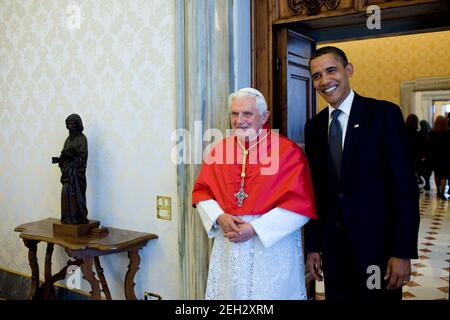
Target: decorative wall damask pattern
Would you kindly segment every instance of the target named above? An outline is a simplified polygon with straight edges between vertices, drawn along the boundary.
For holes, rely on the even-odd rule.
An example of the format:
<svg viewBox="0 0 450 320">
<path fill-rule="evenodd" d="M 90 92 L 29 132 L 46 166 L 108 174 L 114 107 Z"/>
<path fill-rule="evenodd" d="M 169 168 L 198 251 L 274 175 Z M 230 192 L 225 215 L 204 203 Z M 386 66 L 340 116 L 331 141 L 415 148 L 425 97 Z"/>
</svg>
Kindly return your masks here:
<svg viewBox="0 0 450 320">
<path fill-rule="evenodd" d="M 141 298 L 144 290 L 155 292 L 166 298 L 179 298 L 177 223 L 177 212 L 173 213 L 174 221 L 156 220 L 156 194 L 170 195 L 175 203 L 177 198 L 176 166 L 170 162 L 171 134 L 175 127 L 175 1 L 157 0 L 141 0 L 119 1 L 8 0 L 0 2 L 0 231 L 2 237 L 0 248 L 0 265 L 17 271 L 30 273 L 26 250 L 13 228 L 19 224 L 48 217 L 59 217 L 60 199 L 59 169 L 50 162 L 51 156 L 58 155 L 67 136 L 64 119 L 73 112 L 82 116 L 89 145 L 87 200 L 90 218 L 99 219 L 104 225 L 155 233 L 161 237 L 141 250 L 141 268 L 135 279 L 137 296 Z M 123 276 L 128 262 L 127 257 L 108 257 L 103 260 L 105 275 L 109 278 L 113 298 L 123 298 L 122 287 Z M 55 249 L 54 271 L 65 262 L 65 253 Z M 43 261 L 43 247 L 38 258 Z M 177 208 L 177 204 L 172 202 L 172 208 Z"/>
<path fill-rule="evenodd" d="M 362 95 L 388 100 L 400 105 L 400 81 L 412 80 L 422 77 L 445 76 L 450 75 L 450 31 L 439 32 L 429 33 L 355 41 L 327 44 L 318 46 L 321 47 L 327 45 L 337 46 L 346 52 L 349 60 L 354 66 L 354 75 L 351 80 L 352 88 Z M 323 99 L 319 96 L 319 109 L 323 108 L 326 104 Z"/>
</svg>

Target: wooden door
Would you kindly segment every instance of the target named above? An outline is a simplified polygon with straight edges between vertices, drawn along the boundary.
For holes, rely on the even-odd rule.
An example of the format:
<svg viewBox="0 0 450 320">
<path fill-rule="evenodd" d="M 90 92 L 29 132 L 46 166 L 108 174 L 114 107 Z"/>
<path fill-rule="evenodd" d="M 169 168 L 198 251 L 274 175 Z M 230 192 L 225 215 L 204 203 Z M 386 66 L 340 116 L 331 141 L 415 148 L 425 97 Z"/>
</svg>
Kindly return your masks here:
<svg viewBox="0 0 450 320">
<path fill-rule="evenodd" d="M 275 72 L 275 101 L 272 112 L 273 116 L 274 128 L 280 129 L 280 133 L 286 136 L 303 147 L 304 141 L 304 126 L 307 119 L 311 118 L 314 114 L 316 109 L 315 104 L 315 95 L 309 70 L 309 59 L 313 50 L 315 49 L 315 42 L 314 40 L 288 28 L 283 28 L 276 31 L 276 45 Z"/>
<path fill-rule="evenodd" d="M 306 120 L 314 116 L 316 109 L 315 93 L 311 77 L 309 73 L 309 59 L 316 46 L 315 40 L 287 28 L 283 28 L 276 31 L 276 38 L 275 79 L 274 105 L 272 111 L 274 127 L 280 129 L 280 133 L 299 144 L 303 148 L 305 139 L 304 130 Z M 315 281 L 307 271 L 305 277 L 306 287 L 309 298 L 315 298 Z M 305 258 L 307 253 L 303 250 Z"/>
<path fill-rule="evenodd" d="M 314 40 L 295 31 L 287 28 L 282 28 L 276 32 L 275 80 L 274 105 L 272 111 L 274 127 L 279 129 L 281 133 L 297 143 L 303 148 L 304 146 L 304 127 L 306 120 L 310 118 L 315 114 L 316 108 L 315 93 L 309 71 L 309 60 L 316 45 Z M 311 275 L 305 270 L 305 279 L 308 297 L 310 299 L 315 298 L 315 282 Z M 305 258 L 307 253 L 303 249 Z"/>
</svg>

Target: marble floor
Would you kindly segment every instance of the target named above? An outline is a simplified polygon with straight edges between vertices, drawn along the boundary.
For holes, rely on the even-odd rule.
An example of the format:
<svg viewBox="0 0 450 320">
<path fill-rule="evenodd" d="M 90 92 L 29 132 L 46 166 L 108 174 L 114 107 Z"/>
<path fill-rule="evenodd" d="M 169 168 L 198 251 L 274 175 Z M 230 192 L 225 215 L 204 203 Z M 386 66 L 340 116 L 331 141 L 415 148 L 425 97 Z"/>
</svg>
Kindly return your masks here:
<svg viewBox="0 0 450 320">
<path fill-rule="evenodd" d="M 419 258 L 412 261 L 412 275 L 411 279 L 403 288 L 403 300 L 449 300 L 450 250 L 450 198 L 446 201 L 440 199 L 436 196 L 436 192 L 433 188 L 429 191 L 423 191 L 420 196 L 420 214 L 421 219 L 420 223 L 418 247 L 419 251 Z M 316 282 L 316 299 L 320 300 L 324 298 L 323 282 Z"/>
<path fill-rule="evenodd" d="M 406 285 L 403 290 L 403 298 L 406 300 L 422 300 L 449 299 L 450 231 L 450 198 L 446 201 L 439 199 L 434 189 L 421 193 L 420 202 L 420 209 L 421 217 L 418 246 L 419 252 L 419 259 L 412 261 L 412 275 L 411 279 Z"/>
</svg>

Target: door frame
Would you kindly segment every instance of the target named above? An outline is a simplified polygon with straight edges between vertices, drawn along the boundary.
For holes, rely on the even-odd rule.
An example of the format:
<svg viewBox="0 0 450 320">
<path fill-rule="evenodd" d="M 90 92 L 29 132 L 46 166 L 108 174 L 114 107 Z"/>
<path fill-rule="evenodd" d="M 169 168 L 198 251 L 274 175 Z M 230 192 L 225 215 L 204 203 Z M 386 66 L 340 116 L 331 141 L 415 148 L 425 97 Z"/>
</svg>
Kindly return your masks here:
<svg viewBox="0 0 450 320">
<path fill-rule="evenodd" d="M 382 29 L 370 30 L 366 28 L 368 1 L 364 0 L 353 0 L 352 8 L 348 10 L 338 10 L 321 13 L 317 16 L 295 15 L 287 19 L 280 17 L 280 6 L 289 0 L 251 0 L 252 67 L 251 71 L 252 85 L 263 93 L 269 106 L 269 110 L 273 115 L 278 111 L 276 77 L 275 71 L 276 63 L 276 29 L 286 27 L 290 28 L 308 37 L 315 39 L 317 43 L 367 39 L 380 37 L 450 30 L 450 0 L 421 1 L 387 2 L 378 4 L 381 8 L 381 17 L 387 17 L 386 21 L 382 20 Z"/>
</svg>

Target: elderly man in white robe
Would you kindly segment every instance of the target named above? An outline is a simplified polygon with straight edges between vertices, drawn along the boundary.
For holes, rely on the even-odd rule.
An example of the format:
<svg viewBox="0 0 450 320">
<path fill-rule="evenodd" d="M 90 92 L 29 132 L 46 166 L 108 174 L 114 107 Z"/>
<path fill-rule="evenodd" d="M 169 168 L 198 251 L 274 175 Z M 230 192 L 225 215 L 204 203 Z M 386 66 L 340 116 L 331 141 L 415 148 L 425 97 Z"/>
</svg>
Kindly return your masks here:
<svg viewBox="0 0 450 320">
<path fill-rule="evenodd" d="M 287 299 L 306 300 L 304 261 L 300 228 L 316 215 L 312 185 L 307 159 L 301 150 L 295 143 L 271 130 L 266 125 L 269 115 L 266 101 L 260 92 L 252 88 L 244 88 L 230 95 L 229 100 L 231 123 L 235 134 L 221 141 L 213 148 L 202 166 L 192 194 L 192 205 L 197 208 L 208 236 L 215 239 L 211 257 L 205 299 L 255 299 L 266 300 Z M 278 161 L 278 167 L 270 172 L 264 171 L 269 165 L 263 155 L 269 155 L 272 162 Z"/>
</svg>

